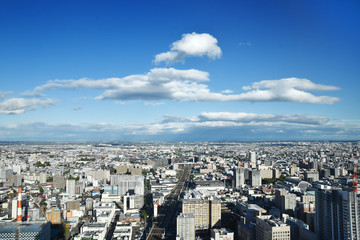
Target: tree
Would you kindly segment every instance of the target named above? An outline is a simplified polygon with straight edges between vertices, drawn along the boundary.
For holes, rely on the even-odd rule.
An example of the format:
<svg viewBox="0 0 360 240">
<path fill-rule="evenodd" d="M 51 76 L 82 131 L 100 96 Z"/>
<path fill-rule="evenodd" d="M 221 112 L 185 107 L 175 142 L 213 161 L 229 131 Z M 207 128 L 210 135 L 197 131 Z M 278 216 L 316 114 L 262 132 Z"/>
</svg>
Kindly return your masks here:
<svg viewBox="0 0 360 240">
<path fill-rule="evenodd" d="M 72 180 L 74 180 L 79 181 L 80 177 L 81 176 L 77 176 L 76 178 L 72 176 L 71 176 L 67 179 Z"/>
<path fill-rule="evenodd" d="M 65 227 L 64 233 L 66 237 L 70 232 L 70 231 L 68 227 Z"/>
<path fill-rule="evenodd" d="M 147 219 L 147 214 L 145 209 L 141 210 L 141 216 L 144 220 L 145 222 Z"/>
<path fill-rule="evenodd" d="M 40 194 L 43 194 L 44 193 L 44 189 L 41 187 L 39 187 Z"/>
</svg>

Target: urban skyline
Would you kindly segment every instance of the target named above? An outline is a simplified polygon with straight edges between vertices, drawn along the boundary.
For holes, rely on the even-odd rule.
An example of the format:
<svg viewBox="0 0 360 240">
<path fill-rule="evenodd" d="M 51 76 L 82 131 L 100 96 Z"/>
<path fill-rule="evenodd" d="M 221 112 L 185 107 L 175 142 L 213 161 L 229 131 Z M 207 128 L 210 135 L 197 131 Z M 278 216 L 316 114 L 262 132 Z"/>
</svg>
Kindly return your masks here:
<svg viewBox="0 0 360 240">
<path fill-rule="evenodd" d="M 359 140 L 360 126 L 359 100 L 358 91 L 360 84 L 357 80 L 359 75 L 360 35 L 355 26 L 360 23 L 360 4 L 354 0 L 345 3 L 322 1 L 312 2 L 296 1 L 258 2 L 242 1 L 222 3 L 218 1 L 146 2 L 127 2 L 109 1 L 103 4 L 97 1 L 49 2 L 5 1 L 0 4 L 0 29 L 3 36 L 0 40 L 0 78 L 2 83 L 0 89 L 0 141 L 257 141 L 290 140 Z"/>
</svg>

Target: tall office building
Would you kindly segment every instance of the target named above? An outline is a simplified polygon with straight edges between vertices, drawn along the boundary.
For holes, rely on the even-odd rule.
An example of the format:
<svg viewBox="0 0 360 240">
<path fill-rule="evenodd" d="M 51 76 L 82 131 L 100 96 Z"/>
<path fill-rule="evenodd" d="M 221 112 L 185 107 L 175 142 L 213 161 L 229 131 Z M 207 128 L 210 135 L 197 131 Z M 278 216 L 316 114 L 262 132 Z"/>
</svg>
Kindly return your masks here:
<svg viewBox="0 0 360 240">
<path fill-rule="evenodd" d="M 23 178 L 22 175 L 14 175 L 14 186 L 17 187 L 21 187 L 22 186 L 22 182 Z"/>
<path fill-rule="evenodd" d="M 209 229 L 213 227 L 217 227 L 221 225 L 221 202 L 218 200 L 213 200 L 193 199 L 184 199 L 182 205 L 182 213 L 192 213 L 195 218 L 195 229 L 200 230 Z"/>
<path fill-rule="evenodd" d="M 193 214 L 191 213 L 181 213 L 177 218 L 177 239 L 182 240 L 195 240 L 195 218 Z"/>
<path fill-rule="evenodd" d="M 40 173 L 39 176 L 39 183 L 42 184 L 47 182 L 47 174 L 45 173 Z"/>
<path fill-rule="evenodd" d="M 76 191 L 75 186 L 76 186 L 75 181 L 74 179 L 69 180 L 71 179 L 67 180 L 66 181 L 66 194 L 71 195 L 75 195 L 75 189 Z"/>
<path fill-rule="evenodd" d="M 249 160 L 251 164 L 252 167 L 256 167 L 256 152 L 250 151 Z"/>
<path fill-rule="evenodd" d="M 281 210 L 286 211 L 294 211 L 297 205 L 296 200 L 296 195 L 294 194 L 289 193 L 282 196 L 281 197 Z"/>
<path fill-rule="evenodd" d="M 143 176 L 135 175 L 111 175 L 110 178 L 111 185 L 117 185 L 118 187 L 118 194 L 122 196 L 129 192 L 130 194 L 143 195 L 144 195 L 144 178 Z"/>
<path fill-rule="evenodd" d="M 344 189 L 323 185 L 319 185 L 316 191 L 316 220 L 315 229 L 318 239 L 327 239 L 331 240 L 340 239 L 351 239 L 353 240 L 360 239 L 360 222 L 359 205 L 360 197 L 352 188 Z"/>
<path fill-rule="evenodd" d="M 282 208 L 282 202 L 283 198 L 282 197 L 287 194 L 288 194 L 288 191 L 285 189 L 276 189 L 275 192 L 275 206 L 278 208 Z"/>
<path fill-rule="evenodd" d="M 219 227 L 221 227 L 221 201 L 219 200 L 211 200 L 210 203 L 210 228 Z"/>
<path fill-rule="evenodd" d="M 277 219 L 273 219 L 271 215 L 261 215 L 263 216 L 258 216 L 256 219 L 256 239 L 259 240 L 279 240 L 277 239 L 285 240 L 289 240 L 291 239 L 290 232 L 290 226 L 281 221 Z"/>
<path fill-rule="evenodd" d="M 262 185 L 261 174 L 260 170 L 251 169 L 253 170 L 251 171 L 249 171 L 249 175 L 250 185 L 253 187 L 258 187 Z"/>
<path fill-rule="evenodd" d="M 52 225 L 53 224 L 61 224 L 62 222 L 61 215 L 62 213 L 60 209 L 58 208 L 56 208 L 52 207 L 52 208 L 48 210 L 45 212 L 45 216 L 46 220 L 50 221 Z"/>
<path fill-rule="evenodd" d="M 237 168 L 236 168 L 234 173 L 234 177 L 235 183 L 234 181 L 235 186 L 233 187 L 237 188 L 241 188 L 245 183 L 245 169 L 243 167 L 239 167 Z"/>
</svg>

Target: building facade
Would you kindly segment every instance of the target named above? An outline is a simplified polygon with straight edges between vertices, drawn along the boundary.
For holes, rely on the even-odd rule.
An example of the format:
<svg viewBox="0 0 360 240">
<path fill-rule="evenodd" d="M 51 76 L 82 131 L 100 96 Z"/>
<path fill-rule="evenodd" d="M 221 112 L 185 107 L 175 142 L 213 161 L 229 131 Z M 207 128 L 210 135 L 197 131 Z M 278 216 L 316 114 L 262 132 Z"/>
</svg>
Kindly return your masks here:
<svg viewBox="0 0 360 240">
<path fill-rule="evenodd" d="M 135 175 L 111 175 L 110 178 L 111 185 L 117 185 L 118 187 L 118 192 L 121 196 L 125 195 L 129 192 L 130 194 L 143 195 L 144 195 L 144 178 L 143 176 Z"/>
<path fill-rule="evenodd" d="M 318 239 L 327 239 L 331 240 L 340 239 L 351 239 L 353 240 L 360 239 L 360 222 L 359 205 L 360 197 L 358 193 L 354 192 L 351 188 L 347 189 L 343 189 L 329 186 L 319 185 L 316 191 L 316 212 L 315 228 Z"/>
<path fill-rule="evenodd" d="M 273 219 L 271 215 L 261 215 L 263 216 L 258 216 L 256 219 L 256 239 L 259 240 L 289 240 L 291 239 L 290 230 L 290 226 L 277 219 Z"/>
<path fill-rule="evenodd" d="M 190 199 L 184 199 L 182 206 L 182 213 L 192 213 L 195 218 L 195 230 L 201 230 L 208 229 L 213 227 L 217 227 L 221 225 L 221 201 L 217 200 Z"/>
<path fill-rule="evenodd" d="M 180 240 L 195 240 L 195 218 L 193 214 L 191 213 L 181 213 L 177 218 L 177 238 Z"/>
<path fill-rule="evenodd" d="M 243 167 L 239 167 L 235 169 L 234 180 L 235 178 L 235 185 L 234 187 L 238 189 L 242 187 L 245 183 L 245 169 Z"/>
</svg>

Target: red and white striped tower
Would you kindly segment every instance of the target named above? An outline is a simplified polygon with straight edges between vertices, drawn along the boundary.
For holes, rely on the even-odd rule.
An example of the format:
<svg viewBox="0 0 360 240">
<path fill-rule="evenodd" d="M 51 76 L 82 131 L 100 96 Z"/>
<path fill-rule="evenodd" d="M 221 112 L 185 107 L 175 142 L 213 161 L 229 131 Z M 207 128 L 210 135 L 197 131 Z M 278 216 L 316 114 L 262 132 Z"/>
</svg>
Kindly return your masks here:
<svg viewBox="0 0 360 240">
<path fill-rule="evenodd" d="M 19 187 L 18 192 L 18 208 L 17 213 L 18 211 L 17 216 L 17 222 L 22 222 L 22 196 L 21 192 L 22 194 L 22 189 L 23 188 Z"/>
</svg>

